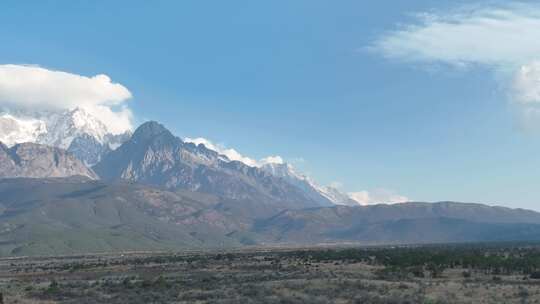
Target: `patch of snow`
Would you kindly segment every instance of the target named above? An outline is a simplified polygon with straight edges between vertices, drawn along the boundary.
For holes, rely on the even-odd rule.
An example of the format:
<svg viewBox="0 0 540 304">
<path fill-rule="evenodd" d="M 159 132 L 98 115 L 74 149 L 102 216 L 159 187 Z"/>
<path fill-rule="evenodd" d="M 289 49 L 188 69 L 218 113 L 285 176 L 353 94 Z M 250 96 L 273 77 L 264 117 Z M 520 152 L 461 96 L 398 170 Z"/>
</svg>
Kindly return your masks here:
<svg viewBox="0 0 540 304">
<path fill-rule="evenodd" d="M 72 110 L 59 113 L 51 113 L 43 118 L 47 121 L 48 131 L 38 136 L 37 141 L 39 143 L 59 147 L 64 149 L 68 149 L 72 141 L 76 138 L 85 134 L 92 137 L 101 144 L 105 144 L 105 136 L 109 133 L 105 125 L 95 117 L 91 115 L 83 109 L 77 108 Z"/>
<path fill-rule="evenodd" d="M 12 146 L 18 143 L 31 142 L 35 142 L 39 136 L 47 132 L 46 123 L 42 120 L 33 118 L 17 117 L 7 113 L 0 114 L 0 141 L 8 146 Z"/>
</svg>

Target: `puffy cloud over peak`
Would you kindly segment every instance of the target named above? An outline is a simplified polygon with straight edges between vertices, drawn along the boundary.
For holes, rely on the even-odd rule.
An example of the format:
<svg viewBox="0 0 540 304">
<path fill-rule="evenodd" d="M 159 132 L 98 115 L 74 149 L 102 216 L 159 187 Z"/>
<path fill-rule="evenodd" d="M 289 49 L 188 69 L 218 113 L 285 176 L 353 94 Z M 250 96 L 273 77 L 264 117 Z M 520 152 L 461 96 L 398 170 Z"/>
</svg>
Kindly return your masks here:
<svg viewBox="0 0 540 304">
<path fill-rule="evenodd" d="M 220 144 L 216 144 L 209 140 L 205 138 L 200 137 L 196 138 L 191 138 L 188 137 L 184 138 L 184 142 L 192 143 L 196 145 L 203 144 L 207 148 L 215 151 L 221 154 L 226 156 L 229 160 L 239 161 L 249 166 L 256 167 L 260 167 L 264 165 L 271 164 L 285 164 L 285 162 L 281 156 L 270 156 L 257 160 L 243 155 L 234 149 L 225 147 L 225 146 Z"/>
<path fill-rule="evenodd" d="M 282 157 L 278 156 L 269 156 L 264 158 L 259 162 L 261 165 L 268 164 L 283 164 L 285 163 Z"/>
<path fill-rule="evenodd" d="M 211 141 L 205 138 L 200 137 L 196 138 L 191 138 L 187 137 L 183 139 L 186 142 L 192 143 L 196 145 L 203 144 L 207 148 L 215 151 L 225 156 L 229 159 L 235 161 L 239 161 L 249 166 L 255 167 L 259 167 L 265 164 L 270 163 L 283 163 L 283 159 L 279 156 L 270 156 L 258 161 L 249 157 L 243 155 L 234 149 L 225 147 L 224 145 L 219 144 L 215 144 Z"/>
<path fill-rule="evenodd" d="M 372 191 L 364 191 L 352 192 L 348 193 L 349 197 L 350 197 L 361 205 L 384 204 L 403 203 L 411 200 L 405 196 L 397 194 L 394 191 L 386 189 L 376 189 Z"/>
<path fill-rule="evenodd" d="M 76 108 L 81 108 L 96 116 L 109 128 L 112 133 L 119 133 L 132 129 L 132 115 L 126 103 L 132 96 L 131 92 L 121 84 L 113 82 L 108 75 L 101 74 L 89 77 L 61 71 L 52 70 L 37 66 L 8 64 L 0 66 L 0 108 L 10 111 L 44 110 L 48 111 L 69 110 Z"/>
</svg>

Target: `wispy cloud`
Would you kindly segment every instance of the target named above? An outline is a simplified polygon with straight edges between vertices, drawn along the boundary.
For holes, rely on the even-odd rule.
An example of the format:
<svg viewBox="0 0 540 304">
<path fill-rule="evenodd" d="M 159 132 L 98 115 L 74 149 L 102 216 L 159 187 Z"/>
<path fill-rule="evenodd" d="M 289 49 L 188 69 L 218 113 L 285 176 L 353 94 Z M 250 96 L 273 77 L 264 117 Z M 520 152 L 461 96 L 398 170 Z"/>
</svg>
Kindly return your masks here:
<svg viewBox="0 0 540 304">
<path fill-rule="evenodd" d="M 438 62 L 461 66 L 469 64 L 484 64 L 498 67 L 503 66 L 517 66 L 538 59 L 540 52 L 540 5 L 534 5 L 515 4 L 487 7 L 462 7 L 452 12 L 439 14 L 427 13 L 418 14 L 415 22 L 401 26 L 394 30 L 388 32 L 373 43 L 372 47 L 383 53 L 388 58 L 411 61 Z"/>
<path fill-rule="evenodd" d="M 418 14 L 413 22 L 399 26 L 395 29 L 387 32 L 373 42 L 369 48 L 389 59 L 412 63 L 431 64 L 442 64 L 462 68 L 481 66 L 489 68 L 504 81 L 503 86 L 509 90 L 508 96 L 526 113 L 537 112 L 530 108 L 540 101 L 540 4 L 504 4 L 487 6 L 483 5 L 460 7 L 451 12 Z"/>
</svg>

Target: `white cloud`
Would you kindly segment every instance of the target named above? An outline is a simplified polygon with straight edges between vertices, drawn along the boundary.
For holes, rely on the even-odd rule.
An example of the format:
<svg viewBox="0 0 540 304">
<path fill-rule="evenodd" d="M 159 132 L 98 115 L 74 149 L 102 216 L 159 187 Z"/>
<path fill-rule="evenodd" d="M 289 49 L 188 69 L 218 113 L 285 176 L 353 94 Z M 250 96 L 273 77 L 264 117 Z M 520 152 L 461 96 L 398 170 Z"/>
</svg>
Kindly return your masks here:
<svg viewBox="0 0 540 304">
<path fill-rule="evenodd" d="M 517 101 L 525 104 L 530 103 L 536 103 L 540 102 L 540 61 L 534 61 L 527 65 L 521 66 L 515 76 L 513 86 L 516 94 L 515 99 Z"/>
<path fill-rule="evenodd" d="M 284 163 L 283 159 L 279 156 L 269 156 L 264 158 L 259 161 L 243 155 L 234 149 L 230 148 L 227 148 L 223 145 L 219 144 L 215 144 L 209 140 L 205 138 L 200 137 L 196 138 L 191 138 L 187 137 L 183 139 L 186 142 L 192 143 L 196 145 L 203 144 L 207 148 L 215 151 L 223 155 L 227 156 L 228 159 L 236 161 L 240 161 L 249 166 L 255 167 L 259 167 L 266 164 L 282 164 Z"/>
<path fill-rule="evenodd" d="M 285 163 L 282 157 L 278 156 L 269 156 L 260 160 L 260 165 L 269 164 L 283 164 Z"/>
<path fill-rule="evenodd" d="M 414 22 L 400 27 L 383 35 L 369 47 L 390 59 L 431 64 L 440 63 L 457 67 L 486 66 L 498 75 L 498 79 L 508 82 L 502 85 L 510 90 L 509 97 L 525 111 L 530 111 L 531 104 L 540 102 L 540 5 L 526 4 L 507 4 L 487 6 L 468 6 L 459 8 L 455 11 L 436 14 L 419 14 Z"/>
<path fill-rule="evenodd" d="M 335 189 L 340 189 L 344 187 L 344 184 L 342 182 L 336 181 L 332 181 L 334 182 L 331 182 L 329 186 Z"/>
<path fill-rule="evenodd" d="M 468 64 L 509 65 L 517 65 L 537 59 L 540 53 L 540 6 L 514 5 L 483 7 L 464 7 L 450 13 L 440 14 L 419 14 L 416 23 L 403 26 L 384 35 L 374 43 L 373 47 L 388 57 L 413 61 L 419 61 L 440 62 L 459 65 Z"/>
<path fill-rule="evenodd" d="M 196 138 L 191 138 L 187 137 L 183 139 L 185 142 L 192 143 L 196 145 L 203 144 L 207 148 L 214 151 L 226 156 L 231 160 L 240 161 L 250 166 L 256 166 L 257 162 L 249 157 L 245 157 L 235 150 L 233 149 L 226 148 L 222 145 L 215 144 L 209 140 L 205 138 L 200 137 Z"/>
<path fill-rule="evenodd" d="M 90 77 L 59 71 L 50 70 L 38 66 L 18 65 L 7 64 L 9 65 L 0 65 L 0 108 L 11 110 L 46 110 L 51 111 L 71 109 L 78 107 L 83 108 L 95 115 L 114 133 L 120 133 L 132 128 L 132 114 L 125 102 L 133 96 L 129 90 L 120 84 L 112 82 L 108 76 L 103 74 Z"/>
<path fill-rule="evenodd" d="M 372 191 L 364 191 L 352 192 L 348 193 L 349 197 L 356 201 L 361 205 L 383 204 L 387 204 L 402 203 L 410 201 L 410 199 L 405 196 L 397 194 L 393 190 L 382 189 L 376 189 Z"/>
</svg>

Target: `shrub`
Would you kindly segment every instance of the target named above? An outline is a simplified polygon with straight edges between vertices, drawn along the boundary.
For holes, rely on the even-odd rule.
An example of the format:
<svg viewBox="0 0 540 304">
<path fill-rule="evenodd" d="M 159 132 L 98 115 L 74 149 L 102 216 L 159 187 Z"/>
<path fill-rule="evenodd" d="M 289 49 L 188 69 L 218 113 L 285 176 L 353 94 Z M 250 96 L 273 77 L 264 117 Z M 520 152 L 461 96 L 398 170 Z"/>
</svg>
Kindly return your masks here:
<svg viewBox="0 0 540 304">
<path fill-rule="evenodd" d="M 530 276 L 531 279 L 540 279 L 540 271 L 535 271 L 531 273 Z"/>
<path fill-rule="evenodd" d="M 58 283 L 54 280 L 52 280 L 49 285 L 46 291 L 46 292 L 51 294 L 55 294 L 60 292 L 60 288 Z"/>
<path fill-rule="evenodd" d="M 410 271 L 413 275 L 414 277 L 419 278 L 424 278 L 425 276 L 424 270 L 423 267 L 419 266 L 418 267 L 414 267 L 410 269 Z"/>
</svg>

